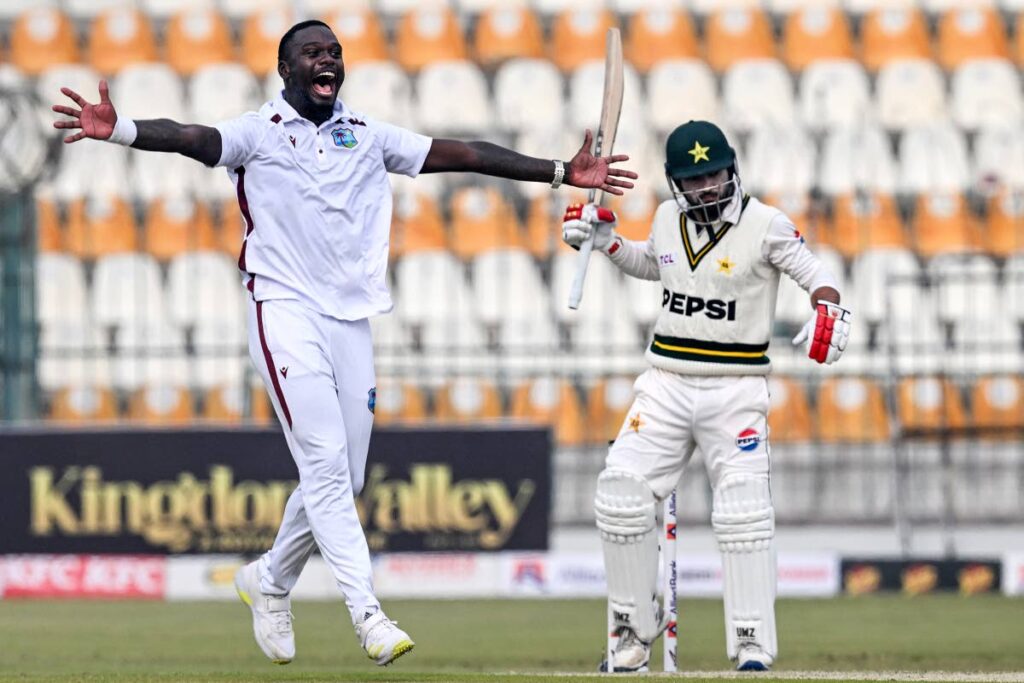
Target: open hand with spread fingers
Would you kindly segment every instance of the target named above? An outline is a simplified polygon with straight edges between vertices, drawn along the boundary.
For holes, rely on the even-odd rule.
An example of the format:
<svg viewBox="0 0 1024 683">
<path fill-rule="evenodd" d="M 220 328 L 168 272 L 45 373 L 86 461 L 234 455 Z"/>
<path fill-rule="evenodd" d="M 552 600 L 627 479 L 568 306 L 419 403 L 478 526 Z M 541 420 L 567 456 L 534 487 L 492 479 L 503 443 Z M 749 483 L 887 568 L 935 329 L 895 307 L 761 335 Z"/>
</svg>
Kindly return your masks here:
<svg viewBox="0 0 1024 683">
<path fill-rule="evenodd" d="M 824 300 L 818 300 L 815 313 L 791 342 L 797 346 L 805 344 L 808 351 L 808 357 L 821 364 L 832 364 L 841 356 L 846 347 L 849 338 L 851 311 L 843 306 Z"/>
<path fill-rule="evenodd" d="M 624 195 L 623 189 L 633 189 L 633 183 L 623 179 L 638 179 L 637 173 L 624 169 L 611 167 L 613 163 L 623 162 L 629 159 L 628 155 L 616 155 L 596 157 L 591 153 L 593 135 L 589 129 L 585 131 L 584 143 L 568 165 L 565 182 L 570 185 L 582 188 L 596 188 L 613 195 Z"/>
<path fill-rule="evenodd" d="M 87 138 L 106 140 L 111 137 L 118 117 L 114 107 L 110 101 L 107 81 L 102 79 L 99 83 L 100 102 L 96 104 L 89 103 L 79 94 L 67 87 L 62 87 L 61 92 L 75 103 L 80 109 L 62 105 L 52 105 L 52 111 L 71 117 L 54 122 L 54 127 L 60 129 L 80 129 L 80 131 L 64 138 L 64 143 L 71 143 Z"/>
</svg>

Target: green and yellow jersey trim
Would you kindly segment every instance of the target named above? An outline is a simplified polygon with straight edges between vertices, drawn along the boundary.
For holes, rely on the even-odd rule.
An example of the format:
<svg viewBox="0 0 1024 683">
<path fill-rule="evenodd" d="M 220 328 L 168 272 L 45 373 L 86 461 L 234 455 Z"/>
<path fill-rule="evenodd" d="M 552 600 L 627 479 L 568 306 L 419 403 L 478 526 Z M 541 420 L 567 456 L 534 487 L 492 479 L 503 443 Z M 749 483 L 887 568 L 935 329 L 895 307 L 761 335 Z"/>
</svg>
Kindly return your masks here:
<svg viewBox="0 0 1024 683">
<path fill-rule="evenodd" d="M 672 359 L 732 364 L 757 365 L 767 365 L 770 361 L 767 355 L 768 343 L 758 344 L 721 343 L 694 339 L 670 337 L 655 334 L 650 349 L 652 353 Z"/>
</svg>

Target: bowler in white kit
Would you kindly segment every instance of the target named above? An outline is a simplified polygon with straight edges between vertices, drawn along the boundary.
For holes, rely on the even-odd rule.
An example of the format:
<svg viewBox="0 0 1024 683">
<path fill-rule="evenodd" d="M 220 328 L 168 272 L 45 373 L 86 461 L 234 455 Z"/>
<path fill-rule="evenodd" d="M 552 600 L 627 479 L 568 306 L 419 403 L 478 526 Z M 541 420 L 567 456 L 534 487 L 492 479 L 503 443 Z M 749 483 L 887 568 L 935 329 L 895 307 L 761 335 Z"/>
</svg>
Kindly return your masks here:
<svg viewBox="0 0 1024 683">
<path fill-rule="evenodd" d="M 64 139 L 70 143 L 86 138 L 106 140 L 143 150 L 177 152 L 212 166 L 224 166 L 234 183 L 245 228 L 238 264 L 249 293 L 249 352 L 267 387 L 299 473 L 299 485 L 288 501 L 273 548 L 235 574 L 237 593 L 251 607 L 255 639 L 268 658 L 282 664 L 294 659 L 295 646 L 289 595 L 313 550 L 319 548 L 345 599 L 361 646 L 376 663 L 384 666 L 414 647 L 411 637 L 385 616 L 374 593 L 368 546 L 356 512 L 355 499 L 362 487 L 373 418 L 375 380 L 369 318 L 393 308 L 385 281 L 393 200 L 388 175 L 464 171 L 527 181 L 567 184 L 621 194 L 635 173 L 610 167 L 627 156 L 593 157 L 589 131 L 580 150 L 570 161 L 532 158 L 490 143 L 432 139 L 351 111 L 337 96 L 345 77 L 341 44 L 327 25 L 317 20 L 295 24 L 280 40 L 278 70 L 285 89 L 259 110 L 211 127 L 160 120 L 133 121 L 116 115 L 105 81 L 100 83 L 100 103 L 92 104 L 66 87 L 61 89 L 80 109 L 56 104 L 53 111 L 72 117 L 53 124 L 60 129 L 81 129 Z"/>
</svg>

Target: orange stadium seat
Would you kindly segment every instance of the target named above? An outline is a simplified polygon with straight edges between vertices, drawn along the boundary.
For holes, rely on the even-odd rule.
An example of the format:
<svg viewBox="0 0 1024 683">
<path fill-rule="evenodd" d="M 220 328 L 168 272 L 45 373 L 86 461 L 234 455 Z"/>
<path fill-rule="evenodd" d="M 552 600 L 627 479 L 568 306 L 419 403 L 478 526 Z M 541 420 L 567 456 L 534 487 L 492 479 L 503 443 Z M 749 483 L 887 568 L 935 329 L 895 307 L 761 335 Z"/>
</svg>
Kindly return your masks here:
<svg viewBox="0 0 1024 683">
<path fill-rule="evenodd" d="M 280 6 L 253 12 L 245 18 L 241 31 L 241 50 L 242 60 L 255 75 L 261 78 L 277 68 L 277 52 L 280 39 L 293 23 L 291 12 L 287 9 Z"/>
<path fill-rule="evenodd" d="M 1024 423 L 1024 381 L 1021 377 L 999 376 L 981 377 L 972 387 L 970 391 L 972 409 L 971 416 L 971 424 L 977 428 L 998 429 L 1020 429 Z"/>
<path fill-rule="evenodd" d="M 481 14 L 477 24 L 474 42 L 474 50 L 477 62 L 486 67 L 493 67 L 505 60 L 513 58 L 542 58 L 544 54 L 543 31 L 537 16 L 526 7 L 495 5 Z"/>
<path fill-rule="evenodd" d="M 59 212 L 55 202 L 37 197 L 36 204 L 37 248 L 39 252 L 58 252 L 64 250 L 64 239 L 60 224 Z"/>
<path fill-rule="evenodd" d="M 946 429 L 962 429 L 966 424 L 966 416 L 962 400 L 958 390 L 949 380 L 932 377 L 904 378 L 899 381 L 897 389 L 897 414 L 904 430 L 915 432 L 934 432 Z"/>
<path fill-rule="evenodd" d="M 412 383 L 378 378 L 374 421 L 376 425 L 412 422 L 426 422 L 428 410 L 426 394 L 422 388 Z"/>
<path fill-rule="evenodd" d="M 705 26 L 705 38 L 708 64 L 718 72 L 724 72 L 738 62 L 750 59 L 770 59 L 776 57 L 776 47 L 770 21 L 764 13 L 755 8 L 723 8 L 710 15 Z"/>
<path fill-rule="evenodd" d="M 137 247 L 136 227 L 130 206 L 123 199 L 114 197 L 96 197 L 94 198 L 77 200 L 69 205 L 65 239 L 65 244 L 68 251 L 83 259 L 94 259 L 107 254 L 136 251 Z"/>
<path fill-rule="evenodd" d="M 782 50 L 784 60 L 791 69 L 799 71 L 816 61 L 831 59 L 848 59 L 854 56 L 853 40 L 850 26 L 846 14 L 840 9 L 814 6 L 795 11 L 789 14 L 784 24 Z"/>
<path fill-rule="evenodd" d="M 669 59 L 684 59 L 697 58 L 701 55 L 693 24 L 689 16 L 681 10 L 651 7 L 635 13 L 630 19 L 625 42 L 625 58 L 639 71 L 645 73 L 657 63 Z"/>
<path fill-rule="evenodd" d="M 219 218 L 215 227 L 215 233 L 217 237 L 217 244 L 216 248 L 234 259 L 238 258 L 242 243 L 242 238 L 246 229 L 236 198 L 222 200 L 220 204 L 218 214 Z"/>
<path fill-rule="evenodd" d="M 987 252 L 1002 257 L 1006 257 L 1024 251 L 1024 191 L 1005 190 L 989 200 L 986 227 L 982 232 L 983 247 Z"/>
<path fill-rule="evenodd" d="M 131 64 L 156 61 L 157 57 L 156 41 L 153 28 L 147 16 L 140 11 L 126 7 L 108 9 L 94 19 L 89 30 L 88 49 L 88 61 L 95 70 L 103 74 L 112 74 Z"/>
<path fill-rule="evenodd" d="M 951 70 L 971 59 L 984 58 L 1009 58 L 1006 31 L 999 13 L 995 8 L 971 7 L 947 10 L 940 18 L 938 24 L 938 59 L 944 68 Z"/>
<path fill-rule="evenodd" d="M 645 192 L 638 189 L 629 192 L 620 197 L 612 197 L 607 206 L 616 212 L 617 220 L 616 232 L 627 239 L 642 242 L 647 240 L 650 234 L 652 221 L 659 202 L 654 192 Z"/>
<path fill-rule="evenodd" d="M 48 6 L 41 6 L 29 10 L 19 15 L 10 29 L 10 61 L 19 69 L 27 75 L 34 76 L 55 65 L 75 63 L 79 61 L 79 52 L 74 26 L 69 17 L 56 8 Z"/>
<path fill-rule="evenodd" d="M 191 396 L 186 388 L 179 386 L 162 386 L 144 387 L 133 392 L 129 399 L 126 417 L 131 421 L 154 425 L 178 425 L 191 422 L 195 416 Z"/>
<path fill-rule="evenodd" d="M 54 422 L 78 424 L 115 421 L 118 416 L 117 400 L 112 390 L 108 387 L 86 386 L 71 386 L 57 390 L 52 398 L 48 415 L 50 421 Z"/>
<path fill-rule="evenodd" d="M 875 442 L 886 441 L 890 435 L 890 427 L 882 387 L 873 380 L 862 378 L 841 378 L 831 377 L 824 380 L 819 388 L 816 414 L 819 439 L 824 442 Z"/>
<path fill-rule="evenodd" d="M 342 46 L 345 67 L 363 62 L 390 60 L 389 49 L 382 26 L 376 12 L 367 7 L 360 9 L 339 10 L 324 17 L 323 21 L 332 27 Z"/>
<path fill-rule="evenodd" d="M 441 250 L 445 249 L 448 241 L 440 209 L 432 198 L 423 194 L 403 194 L 396 199 L 393 217 L 392 233 L 390 245 L 390 254 L 392 258 L 399 258 L 405 254 L 420 251 Z"/>
<path fill-rule="evenodd" d="M 846 258 L 853 257 L 865 249 L 883 247 L 905 247 L 907 242 L 902 223 L 894 198 L 886 194 L 855 193 L 841 195 L 834 200 L 833 219 L 828 242 L 833 246 Z"/>
<path fill-rule="evenodd" d="M 918 8 L 877 8 L 868 13 L 863 19 L 861 29 L 861 60 L 870 71 L 877 71 L 883 66 L 893 61 L 908 59 L 931 59 L 932 54 L 930 34 L 924 14 Z"/>
<path fill-rule="evenodd" d="M 559 381 L 552 378 L 539 378 L 520 385 L 513 391 L 510 412 L 512 417 L 552 426 L 557 446 L 581 446 L 585 442 L 584 413 L 583 408 L 575 389 L 570 382 L 563 380 Z"/>
<path fill-rule="evenodd" d="M 467 260 L 482 252 L 494 249 L 513 247 L 524 247 L 522 233 L 514 210 L 497 189 L 470 187 L 456 191 L 451 200 L 451 249 L 459 258 Z"/>
<path fill-rule="evenodd" d="M 561 239 L 562 219 L 567 205 L 576 202 L 581 203 L 587 200 L 586 193 L 575 188 L 570 188 L 566 191 L 557 194 L 545 193 L 534 198 L 530 202 L 527 212 L 526 239 L 526 247 L 537 259 L 546 259 L 557 249 L 562 247 L 569 249 Z"/>
<path fill-rule="evenodd" d="M 456 15 L 445 7 L 428 6 L 411 10 L 402 17 L 396 33 L 395 48 L 397 61 L 407 71 L 414 72 L 433 62 L 466 59 L 467 50 L 463 34 Z"/>
<path fill-rule="evenodd" d="M 184 75 L 191 75 L 202 67 L 215 63 L 234 61 L 235 51 L 230 26 L 225 17 L 213 9 L 208 7 L 180 11 L 171 18 L 166 26 L 165 41 L 166 61 L 177 72 Z"/>
<path fill-rule="evenodd" d="M 161 261 L 166 261 L 181 253 L 188 251 L 213 250 L 217 248 L 217 238 L 208 208 L 203 204 L 187 199 L 165 199 L 155 201 L 148 207 L 144 229 L 144 242 L 145 250 Z"/>
<path fill-rule="evenodd" d="M 964 197 L 958 194 L 937 193 L 932 195 L 923 195 L 918 197 L 914 217 L 911 223 L 913 245 L 918 254 L 926 258 L 945 252 L 973 251 L 980 248 L 976 221 L 969 211 Z"/>
<path fill-rule="evenodd" d="M 499 419 L 502 415 L 501 398 L 497 387 L 491 381 L 469 377 L 461 377 L 447 383 L 439 389 L 436 396 L 435 413 L 436 420 L 448 422 L 461 422 Z"/>
<path fill-rule="evenodd" d="M 634 377 L 611 377 L 596 384 L 587 394 L 587 412 L 586 427 L 588 437 L 586 441 L 603 445 L 616 439 L 634 399 L 633 388 Z"/>
<path fill-rule="evenodd" d="M 813 435 L 808 398 L 804 387 L 792 378 L 773 376 L 769 379 L 770 407 L 768 415 L 769 435 L 773 443 L 810 441 Z"/>
<path fill-rule="evenodd" d="M 241 421 L 245 410 L 244 389 L 238 385 L 220 385 L 211 388 L 204 392 L 202 400 L 202 409 L 199 416 L 205 421 L 234 424 Z"/>
<path fill-rule="evenodd" d="M 568 73 L 587 62 L 594 60 L 605 60 L 605 37 L 607 29 L 617 25 L 614 15 L 609 10 L 567 9 L 555 17 L 551 31 L 549 56 L 552 62 L 564 72 Z"/>
</svg>

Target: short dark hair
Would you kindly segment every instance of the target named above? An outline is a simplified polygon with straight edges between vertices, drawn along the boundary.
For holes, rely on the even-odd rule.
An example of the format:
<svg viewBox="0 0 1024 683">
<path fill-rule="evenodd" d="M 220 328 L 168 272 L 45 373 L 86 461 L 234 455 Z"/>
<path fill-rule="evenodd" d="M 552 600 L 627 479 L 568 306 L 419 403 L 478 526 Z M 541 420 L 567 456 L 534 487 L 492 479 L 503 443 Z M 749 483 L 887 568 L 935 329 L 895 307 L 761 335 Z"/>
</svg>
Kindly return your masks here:
<svg viewBox="0 0 1024 683">
<path fill-rule="evenodd" d="M 286 52 L 289 46 L 291 40 L 295 34 L 304 29 L 313 26 L 320 26 L 332 30 L 329 25 L 322 21 L 316 19 L 303 21 L 291 27 L 283 36 L 280 41 L 278 51 L 278 61 L 284 61 L 286 58 Z"/>
</svg>

